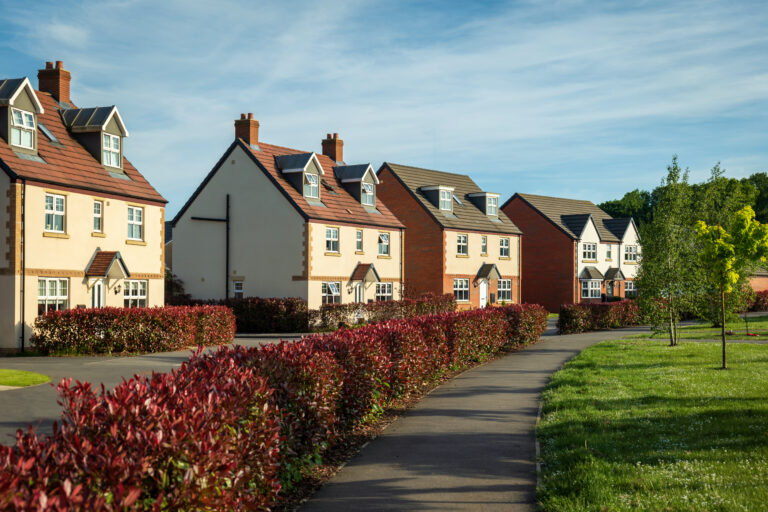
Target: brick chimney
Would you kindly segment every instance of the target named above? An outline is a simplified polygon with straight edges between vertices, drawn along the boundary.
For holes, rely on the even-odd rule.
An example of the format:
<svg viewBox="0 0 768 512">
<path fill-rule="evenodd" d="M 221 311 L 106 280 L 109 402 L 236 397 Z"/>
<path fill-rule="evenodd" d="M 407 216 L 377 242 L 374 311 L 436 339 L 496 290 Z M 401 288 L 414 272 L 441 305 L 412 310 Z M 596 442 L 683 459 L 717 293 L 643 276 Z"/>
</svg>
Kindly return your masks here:
<svg viewBox="0 0 768 512">
<path fill-rule="evenodd" d="M 329 133 L 326 138 L 322 140 L 322 154 L 329 157 L 336 162 L 343 162 L 343 140 L 338 137 L 338 133 L 333 133 L 333 136 Z"/>
<path fill-rule="evenodd" d="M 46 68 L 38 71 L 38 77 L 39 83 L 38 90 L 50 93 L 54 98 L 60 102 L 67 103 L 71 103 L 70 96 L 70 86 L 71 76 L 70 72 L 64 69 L 62 61 L 56 61 L 55 65 L 51 62 L 46 62 Z"/>
<path fill-rule="evenodd" d="M 248 145 L 258 145 L 259 120 L 253 119 L 253 113 L 242 113 L 240 119 L 235 120 L 235 136 L 244 140 Z"/>
</svg>

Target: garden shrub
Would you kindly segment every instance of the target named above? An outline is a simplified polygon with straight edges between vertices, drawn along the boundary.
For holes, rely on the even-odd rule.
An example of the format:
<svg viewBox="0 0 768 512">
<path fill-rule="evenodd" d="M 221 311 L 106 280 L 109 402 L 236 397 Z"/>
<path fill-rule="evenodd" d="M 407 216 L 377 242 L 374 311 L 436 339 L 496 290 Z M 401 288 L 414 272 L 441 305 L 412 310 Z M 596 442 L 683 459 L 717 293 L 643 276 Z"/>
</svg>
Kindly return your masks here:
<svg viewBox="0 0 768 512">
<path fill-rule="evenodd" d="M 755 292 L 754 298 L 749 308 L 750 311 L 768 311 L 768 290 Z"/>
<path fill-rule="evenodd" d="M 509 326 L 509 339 L 516 345 L 524 346 L 536 342 L 547 327 L 548 312 L 543 306 L 536 304 L 526 304 L 518 305 L 514 304 L 501 308 L 506 315 Z"/>
<path fill-rule="evenodd" d="M 641 322 L 641 316 L 639 308 L 636 302 L 632 300 L 623 300 L 616 302 L 586 303 L 561 305 L 558 321 L 558 327 L 560 334 L 570 334 L 596 330 L 616 328 L 637 325 Z"/>
</svg>

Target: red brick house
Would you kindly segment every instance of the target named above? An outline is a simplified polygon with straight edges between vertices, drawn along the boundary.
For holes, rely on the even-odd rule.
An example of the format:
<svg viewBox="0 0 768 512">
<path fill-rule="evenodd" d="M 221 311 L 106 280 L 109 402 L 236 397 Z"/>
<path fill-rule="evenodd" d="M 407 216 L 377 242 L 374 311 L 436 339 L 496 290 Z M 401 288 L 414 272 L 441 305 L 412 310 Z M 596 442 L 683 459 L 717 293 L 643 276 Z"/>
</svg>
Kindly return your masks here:
<svg viewBox="0 0 768 512">
<path fill-rule="evenodd" d="M 607 298 L 632 296 L 635 292 L 634 282 L 640 257 L 639 233 L 632 218 L 615 219 L 589 201 L 559 198 L 517 193 L 500 208 L 525 234 L 525 255 L 522 268 L 522 298 L 524 302 L 541 304 L 550 311 L 557 312 L 562 303 L 598 302 Z"/>
<path fill-rule="evenodd" d="M 377 174 L 379 178 L 378 193 L 384 203 L 406 227 L 408 232 L 404 245 L 405 287 L 407 295 L 414 296 L 428 292 L 439 294 L 454 293 L 460 308 L 484 307 L 489 304 L 520 303 L 520 246 L 521 230 L 498 208 L 499 194 L 482 191 L 469 176 L 418 168 L 384 162 Z"/>
</svg>

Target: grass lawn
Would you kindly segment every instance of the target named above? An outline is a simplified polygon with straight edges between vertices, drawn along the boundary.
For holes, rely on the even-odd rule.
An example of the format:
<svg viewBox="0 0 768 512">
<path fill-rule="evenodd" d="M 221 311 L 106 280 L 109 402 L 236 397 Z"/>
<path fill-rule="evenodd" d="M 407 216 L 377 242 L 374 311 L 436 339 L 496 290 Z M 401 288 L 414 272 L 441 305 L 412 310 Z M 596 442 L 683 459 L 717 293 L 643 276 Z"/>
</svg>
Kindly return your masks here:
<svg viewBox="0 0 768 512">
<path fill-rule="evenodd" d="M 679 331 L 681 339 L 719 339 L 721 335 L 721 331 L 719 327 L 715 328 L 707 326 L 710 324 L 703 323 L 703 324 L 681 327 Z M 768 338 L 768 315 L 755 317 L 749 318 L 749 332 L 761 335 L 755 339 Z M 739 319 L 726 324 L 726 330 L 734 331 L 732 335 L 727 335 L 727 338 L 734 339 L 748 339 L 751 337 L 746 336 L 746 325 L 741 316 Z M 631 336 L 637 338 L 668 340 L 669 335 L 666 333 L 650 333 Z"/>
<path fill-rule="evenodd" d="M 5 369 L 0 369 L 0 385 L 5 386 L 13 386 L 24 387 L 44 383 L 50 380 L 48 376 L 32 372 L 19 370 Z"/>
<path fill-rule="evenodd" d="M 557 319 L 559 318 L 559 314 L 557 313 L 548 313 L 548 319 Z"/>
<path fill-rule="evenodd" d="M 542 483 L 538 490 L 538 500 L 546 511 L 625 510 L 704 511 L 765 510 L 768 506 L 768 346 L 743 344 L 729 346 L 729 371 L 718 370 L 721 361 L 719 344 L 691 343 L 669 348 L 662 342 L 643 340 L 622 340 L 602 343 L 587 349 L 556 373 L 545 391 L 541 422 L 537 430 L 542 459 Z"/>
</svg>

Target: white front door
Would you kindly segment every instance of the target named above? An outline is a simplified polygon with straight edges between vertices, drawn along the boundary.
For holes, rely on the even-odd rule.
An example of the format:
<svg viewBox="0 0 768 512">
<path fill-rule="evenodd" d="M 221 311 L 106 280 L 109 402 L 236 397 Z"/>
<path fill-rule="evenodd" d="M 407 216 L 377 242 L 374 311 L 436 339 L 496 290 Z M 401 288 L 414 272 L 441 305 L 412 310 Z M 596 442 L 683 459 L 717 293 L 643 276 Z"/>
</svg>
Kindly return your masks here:
<svg viewBox="0 0 768 512">
<path fill-rule="evenodd" d="M 357 283 L 355 286 L 355 302 L 360 303 L 364 302 L 364 292 L 363 283 Z"/>
<path fill-rule="evenodd" d="M 91 308 L 99 308 L 104 306 L 104 287 L 103 280 L 99 280 L 94 283 L 91 289 Z"/>
<path fill-rule="evenodd" d="M 484 307 L 487 305 L 488 297 L 488 281 L 484 279 L 479 282 L 479 298 L 480 304 L 479 302 L 480 307 Z"/>
</svg>

